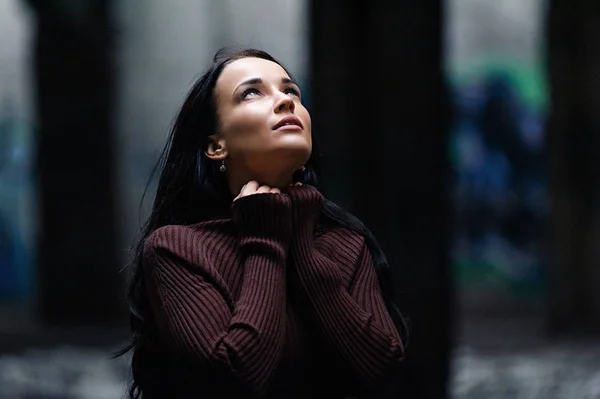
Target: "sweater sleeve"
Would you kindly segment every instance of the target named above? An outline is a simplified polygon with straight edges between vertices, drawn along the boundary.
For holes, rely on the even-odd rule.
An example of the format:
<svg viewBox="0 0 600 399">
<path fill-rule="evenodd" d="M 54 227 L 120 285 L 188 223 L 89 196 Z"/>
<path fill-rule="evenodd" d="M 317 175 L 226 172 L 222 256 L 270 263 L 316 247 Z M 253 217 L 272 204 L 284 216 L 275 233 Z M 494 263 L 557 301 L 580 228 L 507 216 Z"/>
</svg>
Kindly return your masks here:
<svg viewBox="0 0 600 399">
<path fill-rule="evenodd" d="M 362 236 L 342 229 L 337 229 L 326 233 L 315 241 L 314 232 L 322 207 L 322 198 L 316 189 L 303 187 L 292 192 L 294 235 L 290 251 L 296 267 L 295 271 L 305 298 L 305 302 L 309 304 L 313 319 L 323 338 L 333 349 L 358 380 L 361 387 L 367 389 L 374 388 L 386 379 L 403 358 L 403 346 L 398 332 L 387 310 L 373 265 L 371 255 Z"/>
<path fill-rule="evenodd" d="M 207 260 L 210 256 L 202 242 L 198 242 L 191 229 L 184 226 L 170 226 L 157 230 L 149 239 L 146 245 L 144 271 L 152 308 L 163 338 L 176 351 L 213 370 L 224 368 L 228 370 L 253 392 L 259 395 L 264 394 L 281 354 L 284 330 L 285 280 L 285 263 L 291 227 L 289 197 L 277 194 L 257 194 L 237 200 L 233 206 L 233 220 L 238 232 L 243 266 L 243 278 L 240 296 L 234 305 L 225 293 L 227 289 Z"/>
</svg>

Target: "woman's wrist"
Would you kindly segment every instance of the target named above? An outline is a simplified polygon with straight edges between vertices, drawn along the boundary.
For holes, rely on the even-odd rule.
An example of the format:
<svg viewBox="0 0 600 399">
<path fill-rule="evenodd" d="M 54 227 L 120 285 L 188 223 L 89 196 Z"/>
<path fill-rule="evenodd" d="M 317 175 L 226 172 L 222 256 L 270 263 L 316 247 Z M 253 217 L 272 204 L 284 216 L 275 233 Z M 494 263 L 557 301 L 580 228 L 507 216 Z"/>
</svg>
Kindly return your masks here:
<svg viewBox="0 0 600 399">
<path fill-rule="evenodd" d="M 286 240 L 291 237 L 292 224 L 291 219 L 291 201 L 290 197 L 284 194 L 277 194 L 266 193 L 262 194 L 254 194 L 237 199 L 232 205 L 232 219 L 240 237 L 257 236 L 268 238 Z"/>
<path fill-rule="evenodd" d="M 314 187 L 306 185 L 300 186 L 293 186 L 288 189 L 287 193 L 290 197 L 292 206 L 292 222 L 295 233 L 304 234 L 313 233 L 318 223 L 323 207 L 324 199 L 321 193 Z"/>
</svg>

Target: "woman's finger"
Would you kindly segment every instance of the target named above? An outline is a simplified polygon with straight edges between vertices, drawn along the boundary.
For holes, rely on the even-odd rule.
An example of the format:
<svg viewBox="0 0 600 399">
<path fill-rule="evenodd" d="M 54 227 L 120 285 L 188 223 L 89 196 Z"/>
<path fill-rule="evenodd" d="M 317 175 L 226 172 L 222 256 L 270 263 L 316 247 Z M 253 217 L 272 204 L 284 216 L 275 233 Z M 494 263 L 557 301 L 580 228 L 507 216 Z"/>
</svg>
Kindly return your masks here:
<svg viewBox="0 0 600 399">
<path fill-rule="evenodd" d="M 263 185 L 258 188 L 255 193 L 269 193 L 271 189 L 269 186 Z"/>
<path fill-rule="evenodd" d="M 258 182 L 254 181 L 249 181 L 241 191 L 241 196 L 249 195 L 255 193 L 258 188 Z"/>
<path fill-rule="evenodd" d="M 272 188 L 270 191 L 270 193 L 275 194 L 279 194 L 281 193 L 280 189 L 276 188 Z"/>
</svg>

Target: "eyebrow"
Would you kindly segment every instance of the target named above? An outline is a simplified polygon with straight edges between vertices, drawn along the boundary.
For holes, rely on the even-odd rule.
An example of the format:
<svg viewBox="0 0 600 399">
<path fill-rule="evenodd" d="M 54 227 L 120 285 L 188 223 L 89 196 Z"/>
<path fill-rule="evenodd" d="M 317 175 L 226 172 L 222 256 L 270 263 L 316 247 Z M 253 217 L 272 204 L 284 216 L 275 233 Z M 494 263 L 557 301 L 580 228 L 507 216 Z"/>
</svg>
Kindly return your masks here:
<svg viewBox="0 0 600 399">
<path fill-rule="evenodd" d="M 245 85 L 260 84 L 264 83 L 262 82 L 264 81 L 260 78 L 252 78 L 242 82 L 239 86 L 238 84 L 238 88 Z M 285 77 L 281 79 L 281 82 L 285 84 L 293 84 L 297 85 L 297 83 L 292 79 Z"/>
</svg>

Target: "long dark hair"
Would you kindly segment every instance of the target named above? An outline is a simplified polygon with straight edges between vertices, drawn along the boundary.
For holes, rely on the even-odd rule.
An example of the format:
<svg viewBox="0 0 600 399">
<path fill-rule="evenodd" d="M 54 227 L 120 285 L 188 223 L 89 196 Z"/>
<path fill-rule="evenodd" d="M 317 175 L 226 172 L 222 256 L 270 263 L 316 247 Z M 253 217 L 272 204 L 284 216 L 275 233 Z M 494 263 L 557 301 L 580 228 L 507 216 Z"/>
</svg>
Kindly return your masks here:
<svg viewBox="0 0 600 399">
<path fill-rule="evenodd" d="M 132 363 L 133 382 L 129 390 L 130 399 L 161 397 L 160 377 L 164 370 L 165 358 L 162 352 L 156 348 L 160 346 L 145 290 L 142 269 L 142 251 L 148 236 L 162 226 L 176 224 L 184 225 L 196 223 L 213 218 L 218 211 L 230 206 L 232 198 L 223 174 L 218 171 L 220 165 L 206 157 L 205 152 L 209 136 L 215 134 L 218 123 L 214 95 L 217 78 L 228 64 L 238 59 L 250 57 L 265 59 L 280 64 L 269 54 L 261 50 L 248 49 L 239 51 L 221 50 L 215 55 L 212 66 L 198 79 L 189 92 L 176 118 L 164 149 L 152 175 L 161 170 L 153 207 L 134 248 L 133 258 L 129 270 L 131 274 L 127 295 L 130 313 L 130 326 L 133 335 L 131 343 L 116 355 L 122 355 L 132 350 Z M 373 262 L 389 310 L 404 341 L 407 337 L 407 325 L 393 301 L 393 291 L 387 259 L 370 231 L 354 216 L 337 205 L 326 196 L 320 182 L 320 165 L 318 148 L 313 134 L 313 150 L 303 172 L 296 178 L 304 183 L 316 187 L 325 197 L 322 219 L 325 223 L 346 227 L 363 235 L 373 258 Z"/>
</svg>

